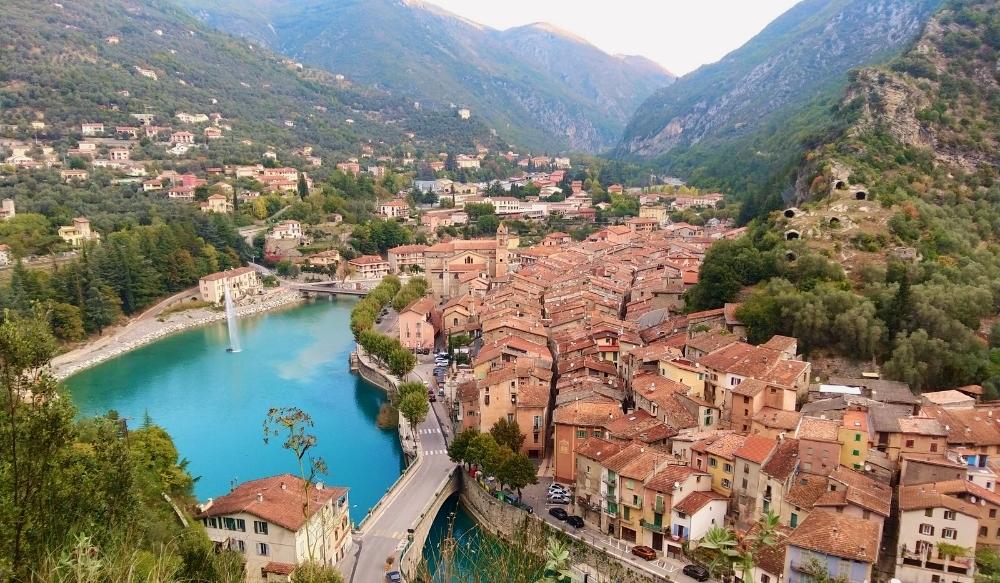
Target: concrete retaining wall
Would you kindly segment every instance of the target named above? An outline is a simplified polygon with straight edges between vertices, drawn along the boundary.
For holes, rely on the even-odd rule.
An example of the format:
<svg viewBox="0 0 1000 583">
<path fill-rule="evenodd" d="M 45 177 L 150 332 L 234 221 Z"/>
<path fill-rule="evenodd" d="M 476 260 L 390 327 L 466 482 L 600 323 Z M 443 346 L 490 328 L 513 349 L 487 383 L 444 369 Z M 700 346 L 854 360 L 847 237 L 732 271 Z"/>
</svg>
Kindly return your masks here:
<svg viewBox="0 0 1000 583">
<path fill-rule="evenodd" d="M 571 561 L 576 570 L 590 572 L 592 581 L 612 580 L 621 583 L 662 583 L 670 579 L 642 571 L 616 558 L 607 552 L 591 545 L 572 530 L 559 529 L 537 517 L 492 496 L 477 482 L 466 473 L 461 471 L 460 503 L 481 528 L 501 538 L 510 540 L 514 537 L 525 537 L 524 546 L 543 550 L 551 537 L 557 537 L 566 541 L 571 551 Z"/>
</svg>

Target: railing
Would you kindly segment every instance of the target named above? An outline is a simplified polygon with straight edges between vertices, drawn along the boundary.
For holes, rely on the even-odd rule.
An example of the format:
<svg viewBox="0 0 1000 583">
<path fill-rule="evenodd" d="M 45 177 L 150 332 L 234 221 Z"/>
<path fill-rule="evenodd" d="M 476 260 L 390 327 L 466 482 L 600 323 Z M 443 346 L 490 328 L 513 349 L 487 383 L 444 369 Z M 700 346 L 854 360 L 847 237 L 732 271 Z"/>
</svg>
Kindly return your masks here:
<svg viewBox="0 0 1000 583">
<path fill-rule="evenodd" d="M 648 522 L 643 518 L 640 522 L 642 527 L 655 533 L 669 533 L 669 525 L 657 524 Z"/>
</svg>

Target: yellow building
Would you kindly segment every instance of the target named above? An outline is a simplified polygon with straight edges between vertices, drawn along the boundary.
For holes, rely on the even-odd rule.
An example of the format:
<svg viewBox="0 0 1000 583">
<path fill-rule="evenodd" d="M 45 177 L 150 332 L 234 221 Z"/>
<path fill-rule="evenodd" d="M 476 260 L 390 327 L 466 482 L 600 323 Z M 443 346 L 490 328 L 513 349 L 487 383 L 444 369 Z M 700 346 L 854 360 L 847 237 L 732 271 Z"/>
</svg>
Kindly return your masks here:
<svg viewBox="0 0 1000 583">
<path fill-rule="evenodd" d="M 870 428 L 870 419 L 865 411 L 849 410 L 844 413 L 843 423 L 838 432 L 838 440 L 841 445 L 840 465 L 850 468 L 857 469 L 863 468 L 872 439 Z"/>
<path fill-rule="evenodd" d="M 707 458 L 707 470 L 712 479 L 712 490 L 720 495 L 728 496 L 732 493 L 735 470 L 735 452 L 743 447 L 747 436 L 735 434 L 727 434 L 720 437 L 705 449 Z"/>
<path fill-rule="evenodd" d="M 692 389 L 690 395 L 704 400 L 705 386 L 704 378 L 705 374 L 704 369 L 695 363 L 686 359 L 679 358 L 660 359 L 658 367 L 660 376 L 670 379 L 685 385 Z"/>
</svg>

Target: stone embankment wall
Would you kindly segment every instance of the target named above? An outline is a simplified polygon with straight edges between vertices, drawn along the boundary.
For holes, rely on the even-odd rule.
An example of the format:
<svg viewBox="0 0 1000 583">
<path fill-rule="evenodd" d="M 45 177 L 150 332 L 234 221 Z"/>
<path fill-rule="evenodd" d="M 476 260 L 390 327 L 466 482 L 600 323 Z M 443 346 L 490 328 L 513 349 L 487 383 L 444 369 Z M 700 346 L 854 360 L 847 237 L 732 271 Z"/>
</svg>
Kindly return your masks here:
<svg viewBox="0 0 1000 583">
<path fill-rule="evenodd" d="M 198 309 L 171 315 L 167 318 L 178 321 L 168 321 L 161 324 L 154 323 L 149 325 L 150 331 L 135 338 L 117 342 L 105 349 L 97 350 L 83 361 L 59 367 L 52 374 L 58 379 L 64 379 L 76 373 L 170 335 L 225 319 L 225 312 L 206 309 Z M 242 318 L 302 301 L 302 296 L 297 291 L 281 290 L 270 294 L 260 301 L 236 308 L 237 315 Z"/>
<path fill-rule="evenodd" d="M 461 469 L 457 468 L 451 473 L 441 483 L 436 490 L 433 498 L 426 503 L 413 527 L 412 537 L 400 555 L 399 562 L 400 569 L 407 577 L 408 582 L 417 580 L 416 574 L 423 558 L 423 552 L 431 526 L 446 500 L 459 490 Z"/>
<path fill-rule="evenodd" d="M 545 549 L 551 537 L 558 537 L 564 540 L 570 549 L 572 566 L 579 568 L 586 565 L 588 571 L 599 580 L 610 580 L 622 583 L 663 583 L 669 579 L 642 571 L 618 559 L 602 549 L 594 547 L 571 530 L 560 529 L 531 514 L 491 496 L 487 490 L 465 472 L 461 472 L 460 502 L 481 528 L 502 539 L 513 540 L 518 537 L 524 537 L 524 546 L 528 548 Z"/>
<path fill-rule="evenodd" d="M 352 370 L 367 381 L 383 389 L 388 393 L 394 392 L 401 383 L 400 379 L 378 365 L 364 350 L 360 345 L 356 345 L 356 349 L 350 356 Z M 398 434 L 401 446 L 408 463 L 414 462 L 417 457 L 416 442 L 412 439 L 412 435 L 408 421 L 400 414 L 398 420 Z"/>
</svg>

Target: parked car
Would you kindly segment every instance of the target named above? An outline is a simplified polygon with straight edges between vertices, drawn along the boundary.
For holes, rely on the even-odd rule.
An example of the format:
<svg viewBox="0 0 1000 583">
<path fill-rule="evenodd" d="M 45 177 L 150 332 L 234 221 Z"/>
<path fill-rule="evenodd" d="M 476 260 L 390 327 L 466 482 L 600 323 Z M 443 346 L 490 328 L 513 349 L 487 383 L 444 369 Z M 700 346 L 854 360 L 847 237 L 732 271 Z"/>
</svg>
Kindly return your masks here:
<svg viewBox="0 0 1000 583">
<path fill-rule="evenodd" d="M 561 521 L 565 521 L 569 516 L 566 510 L 561 508 L 552 508 L 548 511 L 550 515 Z"/>
<path fill-rule="evenodd" d="M 656 559 L 656 551 L 650 547 L 642 545 L 638 545 L 631 548 L 632 554 L 647 561 L 651 561 Z"/>
<path fill-rule="evenodd" d="M 584 525 L 584 521 L 582 517 L 575 515 L 570 515 L 566 520 L 567 524 L 576 528 L 582 528 Z"/>
<path fill-rule="evenodd" d="M 571 503 L 571 499 L 567 496 L 560 496 L 551 496 L 547 497 L 547 503 L 555 505 L 567 505 Z"/>
<path fill-rule="evenodd" d="M 682 572 L 689 577 L 701 582 L 706 582 L 709 578 L 709 573 L 707 569 L 698 565 L 689 564 L 683 567 Z"/>
<path fill-rule="evenodd" d="M 568 494 L 570 491 L 568 487 L 555 483 L 554 483 L 549 486 L 548 490 L 548 494 L 550 495 L 558 493 Z"/>
<path fill-rule="evenodd" d="M 439 397 L 443 397 L 445 396 L 445 392 L 443 387 L 442 387 L 438 389 L 438 395 Z"/>
<path fill-rule="evenodd" d="M 394 570 L 386 573 L 386 581 L 390 583 L 402 583 L 402 576 L 398 570 Z"/>
<path fill-rule="evenodd" d="M 435 394 L 433 390 L 429 391 L 428 392 L 428 401 L 431 402 L 436 402 L 437 399 Z"/>
</svg>

